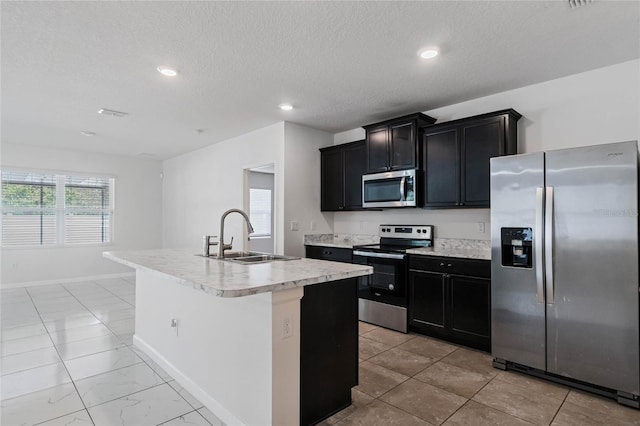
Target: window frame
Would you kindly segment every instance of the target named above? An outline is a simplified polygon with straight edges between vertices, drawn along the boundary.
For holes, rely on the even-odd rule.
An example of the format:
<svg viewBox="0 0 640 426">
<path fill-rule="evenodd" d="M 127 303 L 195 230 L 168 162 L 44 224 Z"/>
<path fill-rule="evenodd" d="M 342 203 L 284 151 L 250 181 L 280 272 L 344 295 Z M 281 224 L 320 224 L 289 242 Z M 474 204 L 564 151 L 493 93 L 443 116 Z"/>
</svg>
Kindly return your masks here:
<svg viewBox="0 0 640 426">
<path fill-rule="evenodd" d="M 0 246 L 2 250 L 75 248 L 84 247 L 106 247 L 114 244 L 115 226 L 115 195 L 116 175 L 88 172 L 43 170 L 13 167 L 1 167 L 0 172 L 31 173 L 54 177 L 55 199 L 56 203 L 55 207 L 0 207 Z M 55 217 L 56 226 L 55 233 L 55 242 L 51 244 L 42 244 L 42 238 L 40 244 L 15 244 L 5 245 L 2 239 L 2 232 L 5 212 L 52 212 Z M 107 208 L 94 209 L 65 206 L 65 193 L 66 185 L 65 181 L 67 177 L 76 178 L 104 179 L 107 183 L 107 189 L 109 193 L 109 204 Z M 103 242 L 82 242 L 68 243 L 66 237 L 66 215 L 69 213 L 88 212 L 102 212 L 103 221 L 105 214 L 107 218 L 108 234 L 102 236 Z M 105 227 L 104 222 L 101 228 L 104 234 Z M 0 199 L 2 199 L 2 190 L 0 185 Z M 0 183 L 4 183 L 4 179 L 0 179 Z M 103 241 L 106 236 L 107 240 Z M 33 184 L 39 186 L 43 185 Z"/>
</svg>

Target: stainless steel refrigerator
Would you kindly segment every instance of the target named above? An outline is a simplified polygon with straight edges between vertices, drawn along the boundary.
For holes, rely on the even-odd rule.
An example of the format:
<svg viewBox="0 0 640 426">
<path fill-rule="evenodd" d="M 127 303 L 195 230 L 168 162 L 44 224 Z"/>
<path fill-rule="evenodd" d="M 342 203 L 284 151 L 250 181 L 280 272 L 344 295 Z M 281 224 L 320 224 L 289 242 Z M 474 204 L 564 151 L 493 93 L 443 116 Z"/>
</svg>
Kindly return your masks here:
<svg viewBox="0 0 640 426">
<path fill-rule="evenodd" d="M 492 352 L 495 367 L 529 372 L 614 397 L 621 403 L 638 407 L 640 390 L 640 360 L 638 240 L 638 144 L 634 141 L 495 158 L 491 159 L 492 312 Z"/>
</svg>

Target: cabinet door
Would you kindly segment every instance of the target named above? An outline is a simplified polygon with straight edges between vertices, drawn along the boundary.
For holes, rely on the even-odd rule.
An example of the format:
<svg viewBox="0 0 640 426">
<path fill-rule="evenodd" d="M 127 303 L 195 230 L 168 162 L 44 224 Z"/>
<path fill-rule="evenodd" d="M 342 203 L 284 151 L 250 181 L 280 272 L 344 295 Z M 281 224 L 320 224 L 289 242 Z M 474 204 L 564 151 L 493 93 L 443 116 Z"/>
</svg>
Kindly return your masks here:
<svg viewBox="0 0 640 426">
<path fill-rule="evenodd" d="M 410 121 L 389 126 L 390 170 L 412 169 L 416 167 L 416 126 L 414 122 Z"/>
<path fill-rule="evenodd" d="M 342 156 L 343 154 L 341 149 L 332 149 L 321 152 L 321 211 L 334 211 L 343 209 L 343 172 L 342 167 L 343 161 Z"/>
<path fill-rule="evenodd" d="M 451 329 L 453 333 L 466 335 L 468 337 L 490 338 L 490 279 L 463 276 L 451 274 L 449 277 L 451 293 Z"/>
<path fill-rule="evenodd" d="M 388 135 L 388 126 L 367 130 L 366 148 L 367 162 L 367 170 L 369 173 L 382 172 L 387 171 L 389 162 Z"/>
<path fill-rule="evenodd" d="M 504 116 L 499 116 L 473 123 L 461 127 L 461 171 L 462 175 L 461 184 L 461 205 L 470 206 L 489 207 L 490 191 L 490 158 L 504 155 L 505 137 Z"/>
<path fill-rule="evenodd" d="M 445 275 L 439 273 L 411 271 L 409 277 L 409 323 L 412 325 L 422 329 L 435 329 L 439 331 L 443 330 L 446 324 L 445 318 L 446 308 L 446 296 Z"/>
<path fill-rule="evenodd" d="M 364 141 L 363 143 L 354 145 L 344 149 L 344 162 L 343 166 L 344 170 L 344 209 L 362 209 L 362 176 L 366 171 L 366 149 Z"/>
<path fill-rule="evenodd" d="M 425 207 L 442 207 L 455 206 L 459 204 L 459 174 L 458 129 L 454 127 L 423 134 L 423 161 L 424 171 L 423 198 Z"/>
</svg>

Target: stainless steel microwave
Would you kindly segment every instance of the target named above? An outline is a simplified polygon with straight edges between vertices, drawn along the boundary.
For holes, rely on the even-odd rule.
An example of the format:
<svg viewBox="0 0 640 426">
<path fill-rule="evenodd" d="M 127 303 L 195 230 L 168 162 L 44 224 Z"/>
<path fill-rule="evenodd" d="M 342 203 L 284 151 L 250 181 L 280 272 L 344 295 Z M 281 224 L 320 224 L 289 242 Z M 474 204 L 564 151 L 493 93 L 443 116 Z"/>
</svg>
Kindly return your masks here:
<svg viewBox="0 0 640 426">
<path fill-rule="evenodd" d="M 416 207 L 416 169 L 397 171 L 363 175 L 362 180 L 363 208 L 399 207 Z"/>
</svg>

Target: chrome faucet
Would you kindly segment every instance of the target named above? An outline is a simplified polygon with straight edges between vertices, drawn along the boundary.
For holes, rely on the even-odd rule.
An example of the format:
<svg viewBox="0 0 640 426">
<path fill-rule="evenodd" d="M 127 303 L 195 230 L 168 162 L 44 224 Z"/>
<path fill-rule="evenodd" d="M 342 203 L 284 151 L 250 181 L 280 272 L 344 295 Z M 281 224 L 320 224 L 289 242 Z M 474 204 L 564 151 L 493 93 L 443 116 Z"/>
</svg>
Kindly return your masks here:
<svg viewBox="0 0 640 426">
<path fill-rule="evenodd" d="M 241 214 L 245 220 L 249 234 L 253 233 L 254 229 L 250 222 L 248 215 L 243 211 L 239 209 L 229 209 L 221 215 L 220 228 L 220 234 L 218 248 L 218 259 L 224 259 L 224 251 L 232 248 L 233 236 L 230 244 L 224 244 L 224 226 L 226 217 L 231 213 L 235 212 Z"/>
</svg>

